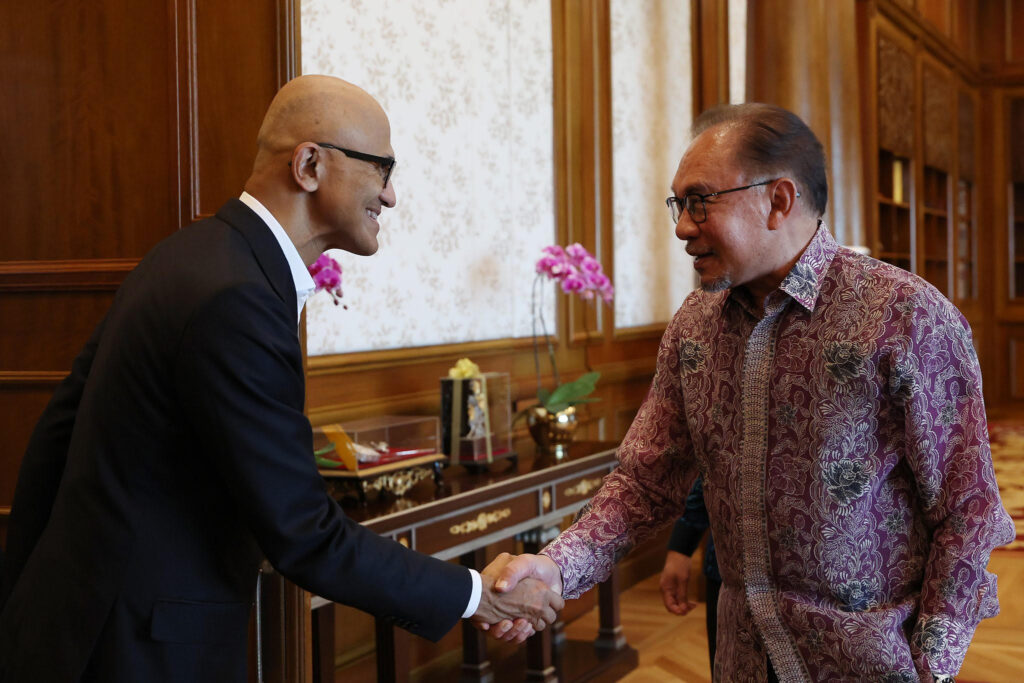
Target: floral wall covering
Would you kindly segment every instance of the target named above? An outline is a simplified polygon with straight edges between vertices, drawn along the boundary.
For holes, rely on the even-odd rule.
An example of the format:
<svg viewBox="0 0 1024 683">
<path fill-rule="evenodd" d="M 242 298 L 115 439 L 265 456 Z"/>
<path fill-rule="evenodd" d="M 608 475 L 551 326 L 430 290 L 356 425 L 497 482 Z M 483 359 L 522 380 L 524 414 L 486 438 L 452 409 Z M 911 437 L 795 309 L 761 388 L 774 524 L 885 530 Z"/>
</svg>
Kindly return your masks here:
<svg viewBox="0 0 1024 683">
<path fill-rule="evenodd" d="M 689 3 L 666 0 L 614 0 L 611 4 L 614 243 L 615 320 L 617 329 L 668 322 L 694 284 L 695 277 L 691 258 L 684 253 L 685 245 L 676 238 L 665 199 L 671 193 L 670 184 L 690 138 L 689 129 L 692 122 L 692 90 Z"/>
<path fill-rule="evenodd" d="M 302 73 L 330 73 L 360 85 L 380 101 L 390 117 L 397 166 L 393 177 L 398 206 L 381 214 L 380 252 L 369 258 L 331 252 L 344 268 L 344 310 L 321 293 L 307 304 L 307 349 L 311 355 L 531 336 L 530 295 L 534 264 L 542 247 L 554 241 L 551 16 L 549 0 L 459 0 L 412 2 L 408 0 L 301 0 Z M 545 317 L 553 320 L 555 296 L 548 294 Z"/>
</svg>

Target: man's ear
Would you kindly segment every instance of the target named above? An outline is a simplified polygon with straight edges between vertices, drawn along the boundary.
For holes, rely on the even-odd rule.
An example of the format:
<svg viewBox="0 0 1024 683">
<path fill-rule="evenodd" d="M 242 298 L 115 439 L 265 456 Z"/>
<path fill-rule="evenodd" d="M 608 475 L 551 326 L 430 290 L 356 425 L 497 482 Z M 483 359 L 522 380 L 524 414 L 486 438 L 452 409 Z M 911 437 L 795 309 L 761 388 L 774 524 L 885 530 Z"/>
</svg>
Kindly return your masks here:
<svg viewBox="0 0 1024 683">
<path fill-rule="evenodd" d="M 295 183 L 306 192 L 313 192 L 317 190 L 320 182 L 320 170 L 319 163 L 321 150 L 318 146 L 310 142 L 304 142 L 294 148 L 291 160 L 289 164 L 292 177 Z"/>
<path fill-rule="evenodd" d="M 791 178 L 783 177 L 770 184 L 768 190 L 768 198 L 770 202 L 770 211 L 768 219 L 768 227 L 772 230 L 777 230 L 796 208 L 796 202 L 800 194 L 795 183 Z"/>
</svg>

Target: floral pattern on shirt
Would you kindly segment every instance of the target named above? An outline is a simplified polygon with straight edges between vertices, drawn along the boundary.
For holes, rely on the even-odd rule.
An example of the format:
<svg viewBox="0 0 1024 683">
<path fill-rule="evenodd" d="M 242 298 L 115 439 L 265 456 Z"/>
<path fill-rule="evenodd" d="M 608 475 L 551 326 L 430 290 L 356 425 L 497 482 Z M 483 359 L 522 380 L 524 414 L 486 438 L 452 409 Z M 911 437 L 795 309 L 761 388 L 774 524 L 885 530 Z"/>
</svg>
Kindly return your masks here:
<svg viewBox="0 0 1024 683">
<path fill-rule="evenodd" d="M 930 680 L 930 673 L 956 674 L 977 624 L 998 611 L 995 577 L 985 570 L 991 550 L 1012 540 L 1015 529 L 1002 506 L 992 467 L 978 365 L 966 320 L 938 291 L 914 275 L 839 247 L 823 225 L 780 287 L 757 312 L 743 289 L 713 293 L 693 292 L 683 304 L 663 336 L 651 388 L 618 452 L 620 466 L 607 479 L 586 513 L 544 551 L 561 567 L 565 597 L 574 597 L 608 576 L 619 549 L 633 546 L 679 516 L 692 481 L 699 469 L 722 572 L 716 681 L 766 681 L 766 655 L 783 681 Z"/>
</svg>

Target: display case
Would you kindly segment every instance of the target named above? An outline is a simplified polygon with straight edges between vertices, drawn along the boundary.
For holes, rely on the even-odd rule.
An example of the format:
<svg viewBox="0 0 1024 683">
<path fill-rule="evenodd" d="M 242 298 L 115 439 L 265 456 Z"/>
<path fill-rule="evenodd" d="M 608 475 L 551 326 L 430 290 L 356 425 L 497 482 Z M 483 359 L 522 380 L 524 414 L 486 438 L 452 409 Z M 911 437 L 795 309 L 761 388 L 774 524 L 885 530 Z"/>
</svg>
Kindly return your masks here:
<svg viewBox="0 0 1024 683">
<path fill-rule="evenodd" d="M 509 375 L 505 373 L 484 373 L 475 377 L 454 379 L 449 377 L 441 378 L 441 449 L 449 456 L 451 464 L 474 464 L 489 463 L 496 459 L 516 456 L 511 447 L 511 396 Z"/>
<path fill-rule="evenodd" d="M 438 418 L 418 416 L 379 416 L 340 424 L 325 425 L 314 429 L 314 453 L 320 473 L 331 481 L 337 494 L 354 493 L 364 501 L 369 491 L 382 491 L 401 496 L 417 483 L 431 476 L 440 484 L 440 468 L 446 458 L 439 450 L 440 439 Z"/>
</svg>

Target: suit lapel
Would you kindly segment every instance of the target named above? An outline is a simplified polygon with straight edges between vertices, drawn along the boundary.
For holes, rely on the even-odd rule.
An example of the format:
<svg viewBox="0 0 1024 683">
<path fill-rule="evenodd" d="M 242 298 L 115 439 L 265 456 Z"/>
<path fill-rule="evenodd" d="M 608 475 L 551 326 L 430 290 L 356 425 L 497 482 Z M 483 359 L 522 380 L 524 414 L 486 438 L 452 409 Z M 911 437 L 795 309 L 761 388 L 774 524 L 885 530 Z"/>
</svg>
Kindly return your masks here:
<svg viewBox="0 0 1024 683">
<path fill-rule="evenodd" d="M 294 315 L 296 315 L 295 296 L 295 286 L 288 263 L 277 240 L 269 228 L 258 215 L 238 199 L 231 199 L 218 210 L 216 216 L 238 230 L 248 242 L 260 266 L 274 290 Z M 296 316 L 295 325 L 299 324 Z"/>
</svg>

